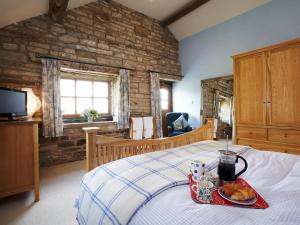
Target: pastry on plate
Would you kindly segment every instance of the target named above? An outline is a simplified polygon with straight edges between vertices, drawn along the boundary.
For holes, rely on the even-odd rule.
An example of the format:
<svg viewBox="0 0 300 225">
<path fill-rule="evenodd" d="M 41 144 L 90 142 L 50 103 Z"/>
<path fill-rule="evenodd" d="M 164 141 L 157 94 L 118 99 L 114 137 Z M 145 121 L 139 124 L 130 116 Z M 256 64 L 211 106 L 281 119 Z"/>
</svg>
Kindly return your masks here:
<svg viewBox="0 0 300 225">
<path fill-rule="evenodd" d="M 239 183 L 228 183 L 224 185 L 223 185 L 221 189 L 224 194 L 229 197 L 238 189 L 242 188 L 243 186 Z"/>
<path fill-rule="evenodd" d="M 229 183 L 222 186 L 221 191 L 228 197 L 229 197 L 234 200 L 243 201 L 252 199 L 256 196 L 254 190 L 250 188 L 246 187 L 245 188 L 242 184 L 236 183 Z"/>
</svg>

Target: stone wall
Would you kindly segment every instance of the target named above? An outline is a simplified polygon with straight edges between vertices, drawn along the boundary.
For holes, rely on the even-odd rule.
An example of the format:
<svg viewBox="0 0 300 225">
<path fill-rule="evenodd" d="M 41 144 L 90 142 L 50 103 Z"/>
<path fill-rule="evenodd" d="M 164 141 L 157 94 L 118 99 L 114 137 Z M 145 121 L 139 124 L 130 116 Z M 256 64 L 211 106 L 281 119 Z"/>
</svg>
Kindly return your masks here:
<svg viewBox="0 0 300 225">
<path fill-rule="evenodd" d="M 131 116 L 150 115 L 150 90 L 149 69 L 169 74 L 180 74 L 180 66 L 178 58 L 178 43 L 169 30 L 160 26 L 160 22 L 112 1 L 100 0 L 69 11 L 61 24 L 54 23 L 45 15 L 29 19 L 0 29 L 0 86 L 15 88 L 31 87 L 37 96 L 41 99 L 41 78 L 42 68 L 41 61 L 36 54 L 55 56 L 65 60 L 61 61 L 64 66 L 72 68 L 118 74 L 118 69 L 109 67 L 110 66 L 131 68 L 130 93 Z M 54 140 L 41 140 L 40 148 L 42 165 L 48 165 L 81 159 L 84 157 L 84 137 L 80 129 L 64 129 L 65 136 Z M 113 130 L 111 126 L 104 126 L 103 130 L 111 133 L 111 129 L 119 136 L 116 126 Z M 39 110 L 34 117 L 41 117 L 43 111 Z M 78 61 L 72 64 L 68 59 Z"/>
<path fill-rule="evenodd" d="M 87 127 L 96 126 L 100 128 L 99 135 L 127 138 L 127 129 L 117 129 L 117 125 L 116 122 L 97 122 L 99 123 L 71 124 L 67 124 L 64 128 L 64 136 L 56 138 L 40 138 L 40 166 L 49 166 L 62 163 L 68 162 L 85 158 L 85 147 L 86 143 L 85 134 L 82 129 L 82 127 Z"/>
</svg>

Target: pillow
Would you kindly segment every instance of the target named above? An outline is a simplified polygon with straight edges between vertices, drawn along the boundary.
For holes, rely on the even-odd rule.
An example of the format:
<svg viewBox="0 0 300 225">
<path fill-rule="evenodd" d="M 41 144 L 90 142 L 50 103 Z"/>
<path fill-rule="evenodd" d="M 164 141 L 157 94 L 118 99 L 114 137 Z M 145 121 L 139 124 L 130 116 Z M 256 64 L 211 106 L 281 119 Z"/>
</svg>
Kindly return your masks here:
<svg viewBox="0 0 300 225">
<path fill-rule="evenodd" d="M 183 117 L 182 124 L 183 128 L 185 129 L 190 126 L 190 125 L 183 115 L 181 116 Z"/>
<path fill-rule="evenodd" d="M 175 131 L 184 131 L 185 127 L 183 126 L 186 125 L 187 121 L 185 119 L 183 115 L 181 115 L 178 119 L 173 122 L 173 126 Z"/>
</svg>

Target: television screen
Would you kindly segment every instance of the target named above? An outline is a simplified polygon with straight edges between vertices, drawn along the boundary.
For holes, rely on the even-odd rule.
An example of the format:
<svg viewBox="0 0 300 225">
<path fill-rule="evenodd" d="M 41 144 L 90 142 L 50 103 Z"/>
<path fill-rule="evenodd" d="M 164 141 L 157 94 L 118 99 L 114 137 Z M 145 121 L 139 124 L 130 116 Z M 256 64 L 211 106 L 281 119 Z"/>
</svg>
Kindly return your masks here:
<svg viewBox="0 0 300 225">
<path fill-rule="evenodd" d="M 11 116 L 9 115 L 17 116 L 26 116 L 27 114 L 27 107 L 26 109 L 27 101 L 27 93 L 24 91 L 15 90 L 11 89 L 3 88 L 0 87 L 0 116 Z"/>
</svg>

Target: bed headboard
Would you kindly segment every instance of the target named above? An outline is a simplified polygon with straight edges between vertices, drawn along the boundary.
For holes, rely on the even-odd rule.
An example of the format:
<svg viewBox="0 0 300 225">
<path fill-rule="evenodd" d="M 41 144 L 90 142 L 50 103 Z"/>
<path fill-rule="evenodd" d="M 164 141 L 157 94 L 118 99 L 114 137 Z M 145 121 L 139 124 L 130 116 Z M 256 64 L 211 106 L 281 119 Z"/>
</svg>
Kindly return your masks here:
<svg viewBox="0 0 300 225">
<path fill-rule="evenodd" d="M 185 133 L 177 136 L 164 138 L 154 139 L 134 140 L 111 138 L 104 138 L 96 133 L 101 129 L 98 127 L 94 127 L 82 128 L 86 133 L 86 165 L 87 171 L 89 171 L 96 167 L 109 162 L 123 158 L 131 156 L 150 152 L 163 150 L 178 147 L 205 140 L 213 140 L 214 120 L 212 119 L 208 119 L 207 123 L 203 126 L 190 132 Z"/>
</svg>

